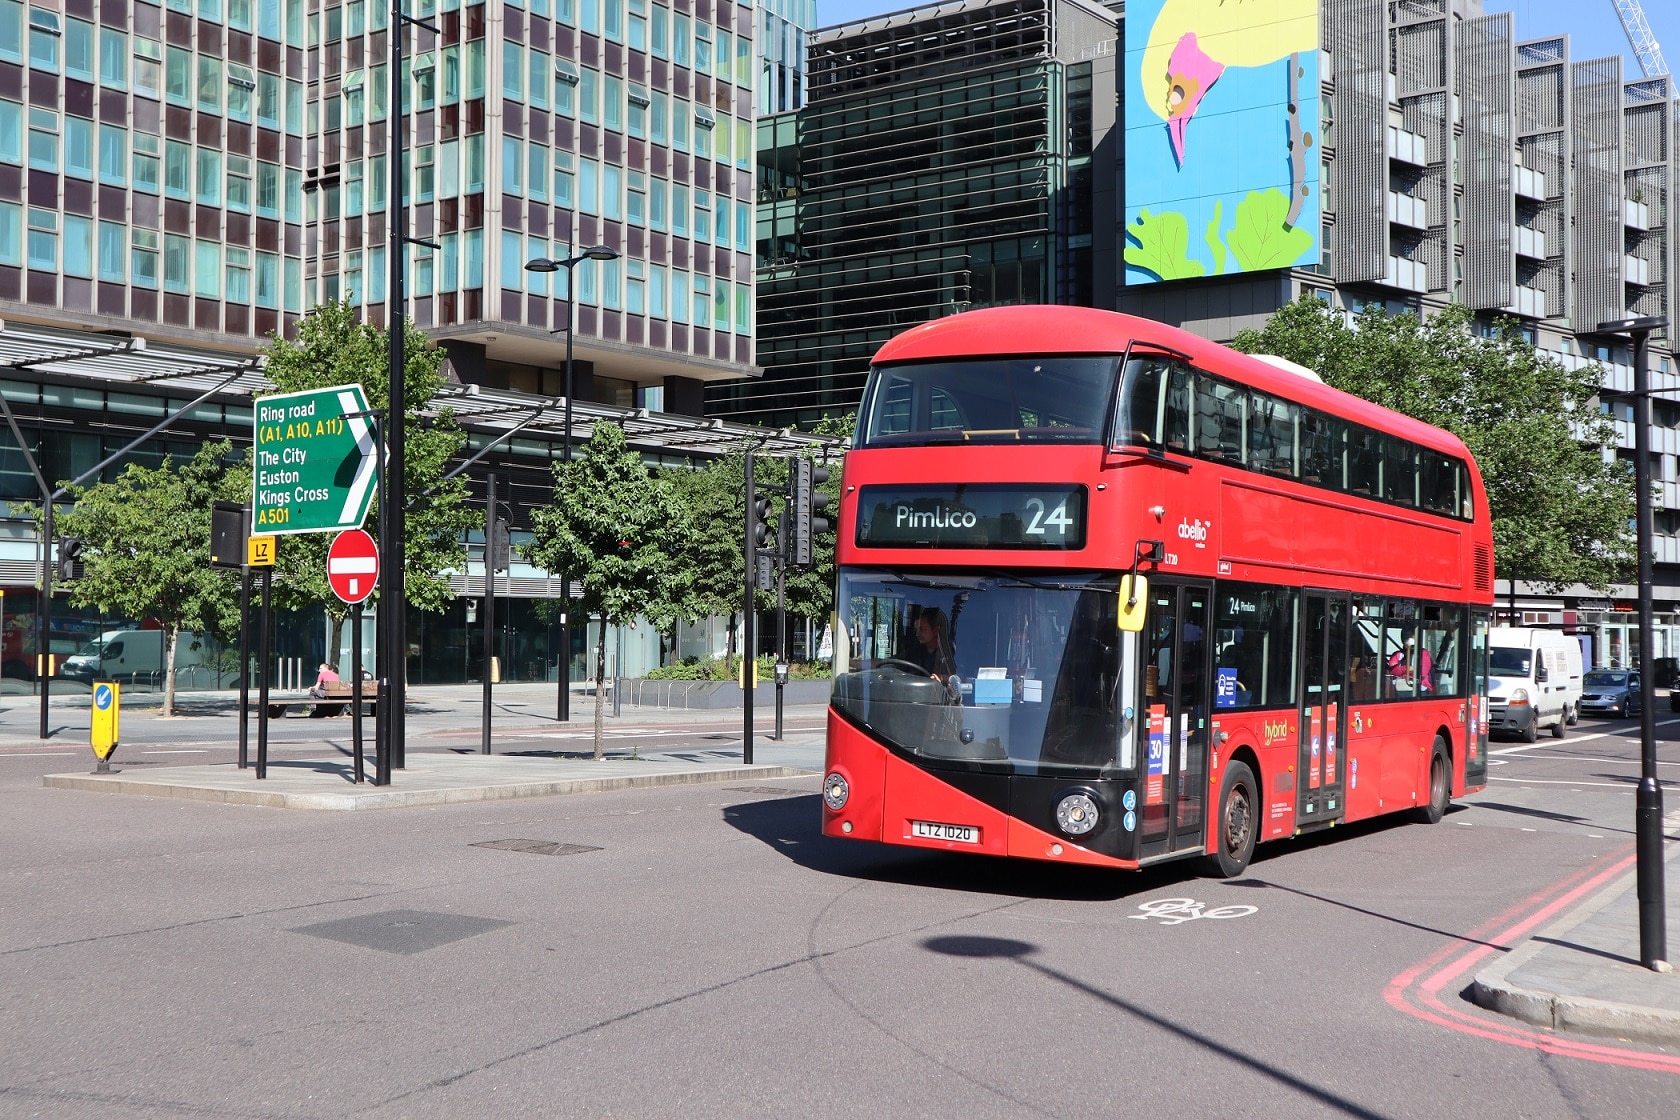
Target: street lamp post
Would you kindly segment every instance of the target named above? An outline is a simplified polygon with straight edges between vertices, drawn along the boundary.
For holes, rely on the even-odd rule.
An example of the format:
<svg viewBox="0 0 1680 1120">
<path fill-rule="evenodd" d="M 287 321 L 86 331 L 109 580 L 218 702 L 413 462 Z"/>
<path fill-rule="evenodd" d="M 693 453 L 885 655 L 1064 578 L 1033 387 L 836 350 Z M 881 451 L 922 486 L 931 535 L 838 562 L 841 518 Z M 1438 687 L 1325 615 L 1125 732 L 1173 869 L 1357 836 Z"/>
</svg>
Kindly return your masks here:
<svg viewBox="0 0 1680 1120">
<path fill-rule="evenodd" d="M 565 259 L 537 258 L 527 262 L 526 270 L 539 273 L 553 273 L 565 268 L 567 275 L 567 321 L 563 331 L 566 337 L 564 369 L 564 406 L 563 461 L 569 464 L 572 456 L 573 388 L 573 338 L 575 322 L 575 303 L 574 272 L 576 265 L 589 260 L 616 260 L 620 253 L 605 245 L 598 244 Z M 570 602 L 569 587 L 569 573 L 562 573 L 563 609 L 559 635 L 557 721 L 569 721 Z"/>
<path fill-rule="evenodd" d="M 1636 796 L 1636 858 L 1641 962 L 1649 969 L 1668 972 L 1666 937 L 1662 793 L 1657 771 L 1652 634 L 1654 624 L 1652 594 L 1652 516 L 1649 469 L 1649 338 L 1653 331 L 1668 327 L 1667 317 L 1653 316 L 1600 323 L 1598 333 L 1630 337 L 1633 349 L 1637 575 L 1639 624 L 1638 652 L 1641 675 L 1641 777 Z"/>
</svg>

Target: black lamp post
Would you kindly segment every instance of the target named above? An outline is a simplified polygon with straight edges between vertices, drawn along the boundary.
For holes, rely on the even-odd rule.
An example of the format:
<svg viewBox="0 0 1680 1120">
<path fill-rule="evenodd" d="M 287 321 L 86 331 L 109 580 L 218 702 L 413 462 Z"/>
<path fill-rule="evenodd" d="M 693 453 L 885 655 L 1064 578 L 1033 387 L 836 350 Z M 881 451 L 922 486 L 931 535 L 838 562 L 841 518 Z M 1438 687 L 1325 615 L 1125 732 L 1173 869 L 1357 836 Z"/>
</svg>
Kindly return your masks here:
<svg viewBox="0 0 1680 1120">
<path fill-rule="evenodd" d="M 525 269 L 532 272 L 551 273 L 565 269 L 567 273 L 567 321 L 563 331 L 566 337 L 564 376 L 565 407 L 563 441 L 563 460 L 569 464 L 572 456 L 573 388 L 573 339 L 575 320 L 574 270 L 578 264 L 591 260 L 607 261 L 617 259 L 620 254 L 608 246 L 598 244 L 565 259 L 537 258 L 526 263 Z M 557 720 L 569 721 L 570 603 L 568 573 L 562 573 L 563 609 L 559 638 Z"/>
<path fill-rule="evenodd" d="M 1648 969 L 1667 971 L 1662 792 L 1656 769 L 1654 660 L 1652 654 L 1653 609 L 1652 594 L 1652 516 L 1649 469 L 1649 339 L 1652 332 L 1668 327 L 1667 317 L 1650 316 L 1599 323 L 1598 333 L 1630 337 L 1633 351 L 1636 507 L 1636 535 L 1639 627 L 1638 646 L 1641 687 L 1641 777 L 1636 796 L 1636 859 L 1641 961 Z"/>
</svg>

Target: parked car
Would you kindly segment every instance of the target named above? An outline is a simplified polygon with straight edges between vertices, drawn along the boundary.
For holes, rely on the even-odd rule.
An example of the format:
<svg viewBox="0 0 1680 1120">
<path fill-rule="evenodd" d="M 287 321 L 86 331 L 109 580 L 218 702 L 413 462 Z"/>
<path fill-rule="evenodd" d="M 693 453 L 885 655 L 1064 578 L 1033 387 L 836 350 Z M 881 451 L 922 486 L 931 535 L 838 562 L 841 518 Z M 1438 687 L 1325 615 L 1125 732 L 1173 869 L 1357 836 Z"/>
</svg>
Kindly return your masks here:
<svg viewBox="0 0 1680 1120">
<path fill-rule="evenodd" d="M 1641 680 L 1639 672 L 1622 669 L 1597 669 L 1585 674 L 1580 709 L 1584 714 L 1607 715 L 1623 718 L 1641 712 Z"/>
</svg>

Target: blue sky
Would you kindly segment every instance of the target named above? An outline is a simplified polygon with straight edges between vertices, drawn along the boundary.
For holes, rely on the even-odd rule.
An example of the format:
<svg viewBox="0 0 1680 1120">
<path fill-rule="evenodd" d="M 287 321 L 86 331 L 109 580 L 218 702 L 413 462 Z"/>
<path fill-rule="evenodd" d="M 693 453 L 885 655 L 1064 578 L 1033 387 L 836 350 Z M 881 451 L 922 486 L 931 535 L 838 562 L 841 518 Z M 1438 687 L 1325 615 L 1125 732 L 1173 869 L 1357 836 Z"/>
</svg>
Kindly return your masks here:
<svg viewBox="0 0 1680 1120">
<path fill-rule="evenodd" d="M 1613 0 L 1483 0 L 1487 12 L 1514 11 L 1519 39 L 1539 38 L 1568 32 L 1572 37 L 1572 50 L 1575 61 L 1617 53 L 1625 56 L 1624 74 L 1631 79 L 1640 75 L 1615 14 Z M 1646 15 L 1671 69 L 1680 72 L 1680 4 L 1672 0 L 1642 0 Z M 828 26 L 918 6 L 908 0 L 817 0 L 818 24 Z"/>
</svg>

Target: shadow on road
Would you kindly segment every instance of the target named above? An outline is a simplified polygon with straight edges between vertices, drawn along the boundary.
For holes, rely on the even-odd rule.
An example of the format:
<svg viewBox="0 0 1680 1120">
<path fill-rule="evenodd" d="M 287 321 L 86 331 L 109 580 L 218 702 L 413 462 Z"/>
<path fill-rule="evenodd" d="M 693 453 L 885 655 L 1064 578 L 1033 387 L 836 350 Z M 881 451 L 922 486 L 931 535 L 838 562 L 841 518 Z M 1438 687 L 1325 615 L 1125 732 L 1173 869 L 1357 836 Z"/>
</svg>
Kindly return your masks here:
<svg viewBox="0 0 1680 1120">
<path fill-rule="evenodd" d="M 1075 901 L 1113 901 L 1198 877 L 1194 862 L 1177 862 L 1136 872 L 951 852 L 936 852 L 831 838 L 820 834 L 820 797 L 812 795 L 748 801 L 724 808 L 724 820 L 733 828 L 762 842 L 796 864 L 821 873 L 862 880 L 1003 896 Z"/>
</svg>

